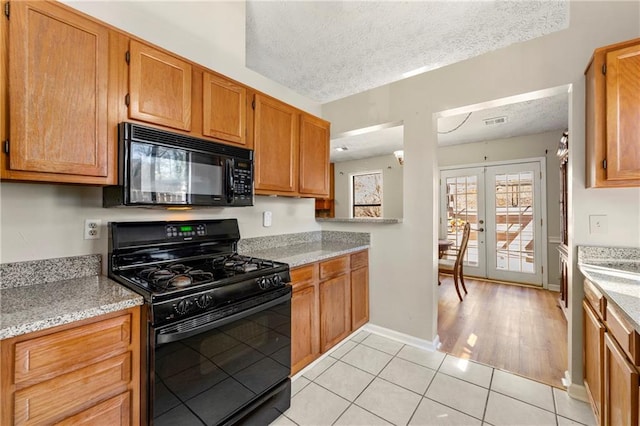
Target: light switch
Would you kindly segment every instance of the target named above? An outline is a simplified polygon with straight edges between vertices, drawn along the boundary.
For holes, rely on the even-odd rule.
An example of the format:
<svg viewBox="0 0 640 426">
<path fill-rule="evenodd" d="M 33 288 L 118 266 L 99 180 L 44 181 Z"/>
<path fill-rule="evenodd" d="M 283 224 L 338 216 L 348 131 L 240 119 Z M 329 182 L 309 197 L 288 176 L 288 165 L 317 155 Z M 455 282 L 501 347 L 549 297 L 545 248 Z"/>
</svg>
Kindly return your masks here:
<svg viewBox="0 0 640 426">
<path fill-rule="evenodd" d="M 605 234 L 608 232 L 607 215 L 589 215 L 589 228 L 590 234 Z"/>
<path fill-rule="evenodd" d="M 263 227 L 270 227 L 272 224 L 272 212 L 270 211 L 264 211 L 263 214 Z"/>
</svg>

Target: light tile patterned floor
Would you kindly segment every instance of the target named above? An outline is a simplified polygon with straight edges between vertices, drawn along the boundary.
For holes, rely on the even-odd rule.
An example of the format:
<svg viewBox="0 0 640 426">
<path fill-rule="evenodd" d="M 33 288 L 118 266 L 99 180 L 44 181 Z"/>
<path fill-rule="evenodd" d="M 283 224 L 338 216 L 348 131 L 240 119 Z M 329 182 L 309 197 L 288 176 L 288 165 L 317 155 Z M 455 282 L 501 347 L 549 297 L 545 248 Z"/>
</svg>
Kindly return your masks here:
<svg viewBox="0 0 640 426">
<path fill-rule="evenodd" d="M 310 426 L 337 425 L 503 425 L 595 425 L 595 419 L 588 404 L 570 398 L 564 391 L 480 364 L 437 352 L 424 351 L 375 334 L 361 331 L 332 352 L 324 359 L 293 382 L 291 408 L 272 424 Z"/>
</svg>

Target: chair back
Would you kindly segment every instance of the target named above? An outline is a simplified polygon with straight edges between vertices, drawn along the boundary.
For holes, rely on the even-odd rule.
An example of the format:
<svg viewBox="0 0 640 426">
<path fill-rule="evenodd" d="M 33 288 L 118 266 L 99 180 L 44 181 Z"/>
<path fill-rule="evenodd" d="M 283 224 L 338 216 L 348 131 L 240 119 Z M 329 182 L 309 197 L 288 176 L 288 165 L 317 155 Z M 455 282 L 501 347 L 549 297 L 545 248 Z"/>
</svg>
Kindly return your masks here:
<svg viewBox="0 0 640 426">
<path fill-rule="evenodd" d="M 455 262 L 454 270 L 462 266 L 464 256 L 467 249 L 470 232 L 470 228 L 471 226 L 469 222 L 466 222 L 463 230 L 463 234 L 460 247 L 457 254 Z"/>
</svg>

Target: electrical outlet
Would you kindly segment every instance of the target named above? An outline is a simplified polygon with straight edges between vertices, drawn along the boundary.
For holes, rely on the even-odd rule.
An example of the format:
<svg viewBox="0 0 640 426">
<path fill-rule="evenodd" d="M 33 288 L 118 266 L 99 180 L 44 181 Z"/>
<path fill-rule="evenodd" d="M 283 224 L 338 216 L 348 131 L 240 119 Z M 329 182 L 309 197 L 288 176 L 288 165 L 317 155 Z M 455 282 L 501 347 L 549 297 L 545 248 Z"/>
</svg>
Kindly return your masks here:
<svg viewBox="0 0 640 426">
<path fill-rule="evenodd" d="M 101 219 L 86 219 L 84 229 L 84 240 L 100 239 L 101 229 Z"/>
<path fill-rule="evenodd" d="M 264 211 L 263 214 L 263 227 L 270 227 L 272 224 L 272 212 L 270 211 Z"/>
<path fill-rule="evenodd" d="M 589 228 L 590 234 L 605 234 L 608 232 L 607 215 L 589 215 Z"/>
</svg>

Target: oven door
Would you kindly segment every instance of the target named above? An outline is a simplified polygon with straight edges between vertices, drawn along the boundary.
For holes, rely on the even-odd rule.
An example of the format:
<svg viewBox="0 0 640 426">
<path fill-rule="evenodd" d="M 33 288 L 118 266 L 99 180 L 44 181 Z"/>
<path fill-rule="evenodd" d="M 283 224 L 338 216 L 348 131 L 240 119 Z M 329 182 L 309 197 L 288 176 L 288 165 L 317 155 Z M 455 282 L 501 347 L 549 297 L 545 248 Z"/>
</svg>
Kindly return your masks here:
<svg viewBox="0 0 640 426">
<path fill-rule="evenodd" d="M 130 205 L 143 204 L 178 205 L 221 205 L 228 204 L 227 195 L 229 185 L 227 181 L 230 170 L 226 157 L 211 153 L 192 151 L 181 148 L 131 141 L 127 141 L 127 167 L 125 181 L 126 203 Z"/>
<path fill-rule="evenodd" d="M 268 424 L 289 408 L 290 400 L 290 370 L 291 288 L 287 287 L 273 292 L 273 299 L 265 301 L 270 295 L 263 295 L 224 309 L 230 314 L 220 317 L 220 312 L 207 314 L 152 330 L 150 334 L 151 341 L 150 380 L 150 417 L 155 425 L 205 425 L 231 424 L 240 421 L 244 423 Z"/>
</svg>

